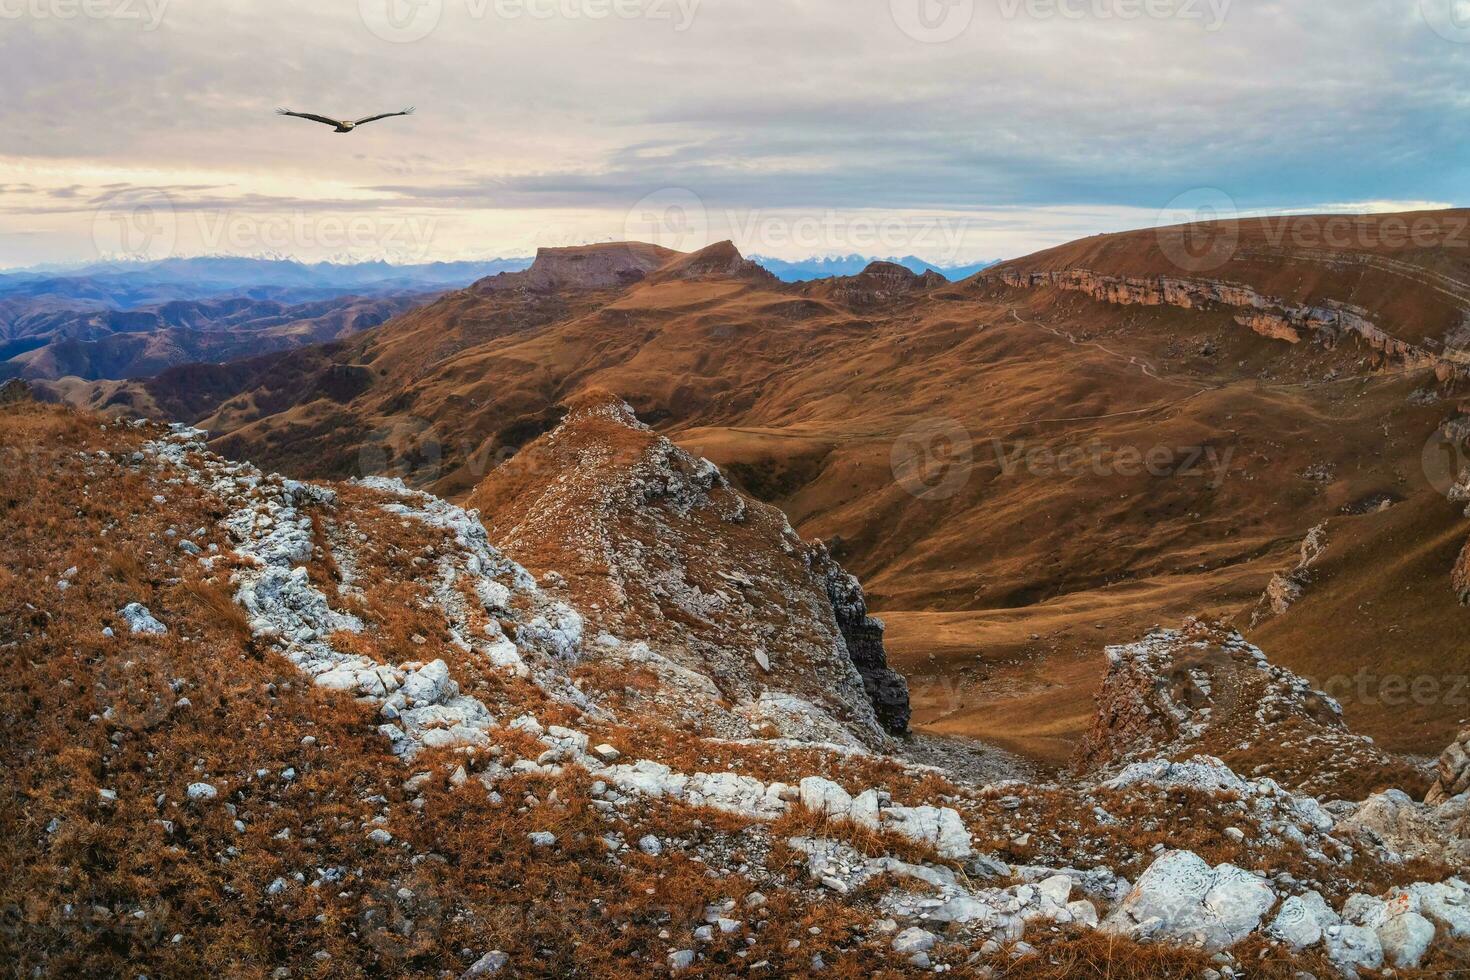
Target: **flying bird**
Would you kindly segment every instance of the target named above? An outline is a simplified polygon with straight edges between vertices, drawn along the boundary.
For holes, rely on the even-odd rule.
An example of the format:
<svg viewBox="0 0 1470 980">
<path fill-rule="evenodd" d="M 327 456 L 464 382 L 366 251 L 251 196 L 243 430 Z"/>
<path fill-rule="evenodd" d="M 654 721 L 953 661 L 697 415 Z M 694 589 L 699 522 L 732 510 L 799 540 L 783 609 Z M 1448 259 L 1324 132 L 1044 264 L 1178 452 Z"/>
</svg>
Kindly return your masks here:
<svg viewBox="0 0 1470 980">
<path fill-rule="evenodd" d="M 384 113 L 355 120 L 340 120 L 309 113 L 302 113 L 283 108 L 277 108 L 276 113 L 281 115 L 301 118 L 333 126 L 336 133 L 350 133 L 357 127 L 381 119 L 397 116 L 405 116 L 415 113 L 415 107 L 411 106 L 401 111 Z"/>
</svg>

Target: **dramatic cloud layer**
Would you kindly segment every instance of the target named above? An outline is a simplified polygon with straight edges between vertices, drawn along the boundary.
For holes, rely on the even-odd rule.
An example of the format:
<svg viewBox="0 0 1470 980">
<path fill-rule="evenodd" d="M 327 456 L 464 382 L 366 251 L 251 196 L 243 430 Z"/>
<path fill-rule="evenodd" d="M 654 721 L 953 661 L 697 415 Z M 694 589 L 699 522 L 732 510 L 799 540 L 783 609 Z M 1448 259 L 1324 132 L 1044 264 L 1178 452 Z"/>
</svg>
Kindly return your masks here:
<svg viewBox="0 0 1470 980">
<path fill-rule="evenodd" d="M 1246 210 L 1463 201 L 1470 99 L 1463 86 L 1470 42 L 1470 7 L 1458 0 L 782 0 L 199 0 L 0 0 L 0 196 L 0 265 L 92 258 L 100 252 L 280 251 L 315 257 L 340 253 L 425 257 L 526 253 L 538 245 L 637 236 L 690 246 L 730 236 L 749 251 L 792 257 L 833 252 L 908 253 L 944 262 L 1014 254 L 1082 234 L 1148 223 L 1179 198 Z M 273 116 L 274 106 L 354 117 L 414 104 L 420 112 L 338 136 L 319 124 Z"/>
</svg>

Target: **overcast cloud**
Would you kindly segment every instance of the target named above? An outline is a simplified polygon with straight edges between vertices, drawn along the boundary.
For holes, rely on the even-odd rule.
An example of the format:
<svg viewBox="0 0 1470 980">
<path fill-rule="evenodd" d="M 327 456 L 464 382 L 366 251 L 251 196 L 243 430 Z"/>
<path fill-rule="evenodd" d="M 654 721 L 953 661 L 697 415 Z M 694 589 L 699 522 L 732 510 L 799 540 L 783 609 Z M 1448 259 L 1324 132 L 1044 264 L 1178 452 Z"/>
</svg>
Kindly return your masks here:
<svg viewBox="0 0 1470 980">
<path fill-rule="evenodd" d="M 687 248 L 730 236 L 747 251 L 790 258 L 858 251 L 956 262 L 1012 255 L 1095 232 L 1149 224 L 1180 195 L 1246 211 L 1465 204 L 1470 3 L 1454 0 L 570 0 L 0 0 L 0 266 L 91 259 L 102 253 L 284 252 L 310 258 L 347 254 L 415 259 L 527 254 L 537 246 L 640 236 Z M 339 136 L 319 124 L 272 115 L 275 106 L 353 117 L 413 105 L 419 113 Z"/>
</svg>

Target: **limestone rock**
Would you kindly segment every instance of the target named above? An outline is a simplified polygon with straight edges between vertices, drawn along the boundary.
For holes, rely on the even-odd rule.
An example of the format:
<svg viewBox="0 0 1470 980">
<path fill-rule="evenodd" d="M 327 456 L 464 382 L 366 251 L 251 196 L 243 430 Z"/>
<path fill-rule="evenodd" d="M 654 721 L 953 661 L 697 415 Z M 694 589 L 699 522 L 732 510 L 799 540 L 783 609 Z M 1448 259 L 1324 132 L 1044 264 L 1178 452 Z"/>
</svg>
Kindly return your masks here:
<svg viewBox="0 0 1470 980">
<path fill-rule="evenodd" d="M 1327 929 L 1341 924 L 1340 917 L 1327 904 L 1320 893 L 1313 891 L 1301 896 L 1292 896 L 1284 901 L 1269 928 L 1272 935 L 1299 951 L 1321 943 Z"/>
<path fill-rule="evenodd" d="M 462 974 L 460 980 L 472 980 L 500 973 L 509 964 L 509 957 L 506 953 L 499 951 L 492 951 L 483 955 Z"/>
<path fill-rule="evenodd" d="M 897 934 L 892 941 L 892 946 L 895 952 L 904 956 L 910 956 L 916 953 L 925 952 L 933 948 L 938 938 L 934 934 L 918 927 L 910 927 Z"/>
<path fill-rule="evenodd" d="M 1188 851 L 1171 851 L 1156 860 L 1120 904 L 1103 922 L 1103 930 L 1137 939 L 1161 939 L 1194 944 L 1211 951 L 1225 950 L 1253 932 L 1277 900 L 1270 885 L 1248 872 L 1226 863 L 1212 868 L 1202 859 Z"/>
<path fill-rule="evenodd" d="M 125 620 L 132 634 L 161 635 L 168 633 L 167 627 L 152 615 L 148 608 L 139 603 L 135 602 L 129 604 L 117 613 Z"/>
<path fill-rule="evenodd" d="M 883 828 L 913 840 L 933 845 L 941 858 L 964 859 L 974 854 L 971 837 L 960 816 L 954 809 L 923 806 L 910 808 L 895 806 L 881 812 Z"/>
<path fill-rule="evenodd" d="M 1444 751 L 1439 759 L 1436 771 L 1436 781 L 1427 794 L 1425 802 L 1434 806 L 1444 803 L 1454 797 L 1470 791 L 1470 728 L 1460 734 Z"/>
</svg>

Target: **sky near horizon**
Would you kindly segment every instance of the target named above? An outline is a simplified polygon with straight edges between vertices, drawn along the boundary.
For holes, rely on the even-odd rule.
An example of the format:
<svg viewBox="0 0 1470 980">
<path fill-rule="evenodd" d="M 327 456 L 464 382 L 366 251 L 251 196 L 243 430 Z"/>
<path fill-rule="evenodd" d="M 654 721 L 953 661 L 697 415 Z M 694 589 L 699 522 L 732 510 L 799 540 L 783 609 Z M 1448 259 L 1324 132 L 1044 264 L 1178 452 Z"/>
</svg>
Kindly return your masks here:
<svg viewBox="0 0 1470 980">
<path fill-rule="evenodd" d="M 221 253 L 412 261 L 526 255 L 541 246 L 635 238 L 686 249 L 731 237 L 744 252 L 794 260 L 822 254 L 914 255 L 942 265 L 1013 256 L 1087 235 L 1213 214 L 1316 210 L 1394 210 L 1465 205 L 1470 124 L 1470 0 L 316 0 L 0 0 L 0 266 Z M 275 106 L 355 118 L 411 105 L 419 111 L 341 136 L 316 123 L 273 115 Z"/>
</svg>

